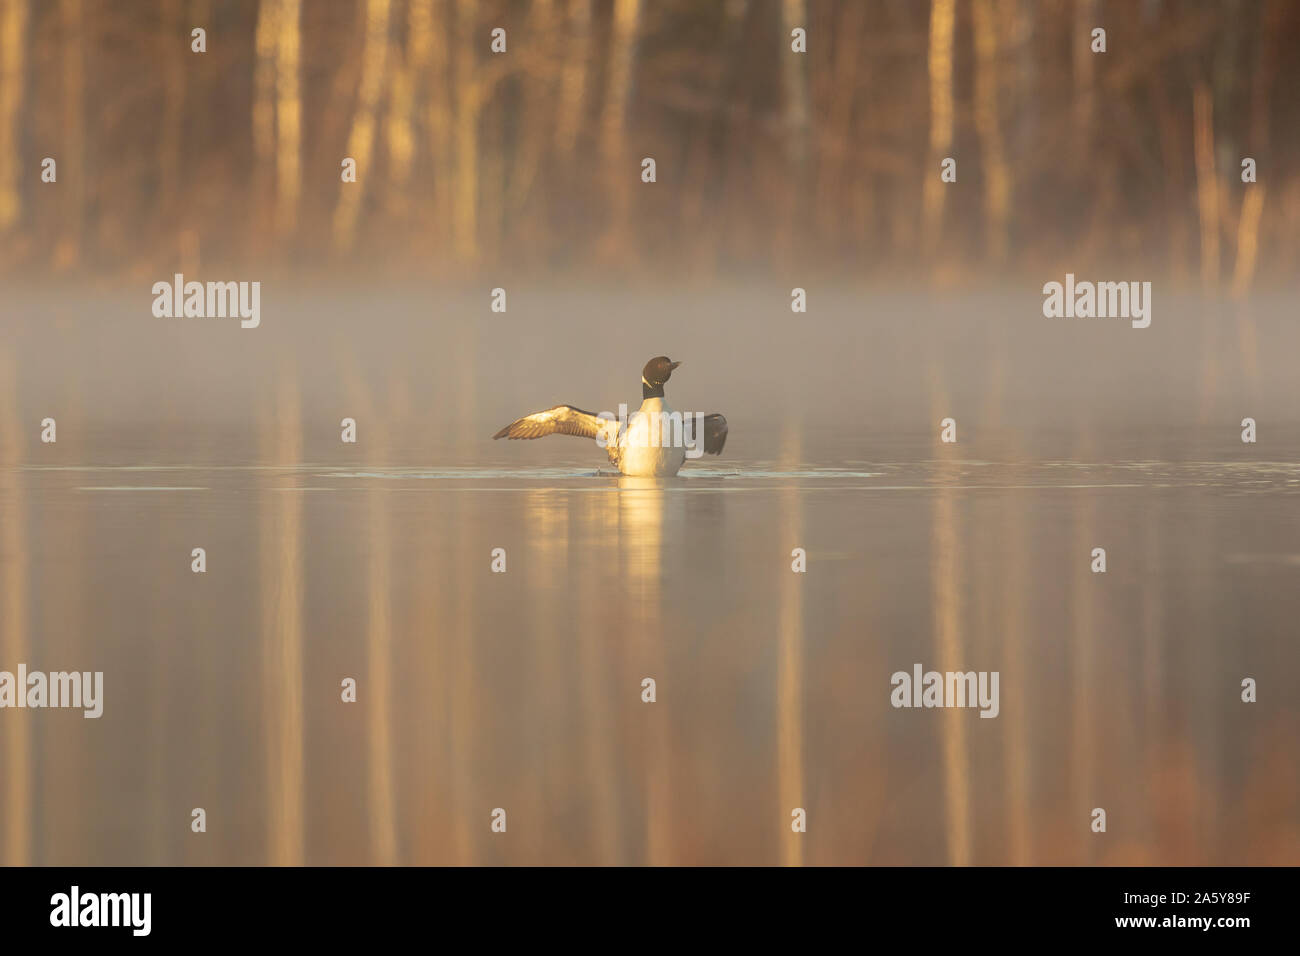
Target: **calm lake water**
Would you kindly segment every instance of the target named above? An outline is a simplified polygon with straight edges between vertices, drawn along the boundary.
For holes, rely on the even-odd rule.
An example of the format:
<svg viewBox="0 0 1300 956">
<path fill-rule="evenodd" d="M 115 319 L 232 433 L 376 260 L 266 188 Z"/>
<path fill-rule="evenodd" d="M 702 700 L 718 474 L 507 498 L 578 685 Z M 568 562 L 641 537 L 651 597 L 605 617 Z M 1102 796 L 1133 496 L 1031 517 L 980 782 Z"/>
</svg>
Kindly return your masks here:
<svg viewBox="0 0 1300 956">
<path fill-rule="evenodd" d="M 1297 863 L 1296 626 L 1300 613 L 1300 465 L 1263 462 L 998 463 L 955 459 L 918 461 L 726 461 L 665 481 L 604 476 L 582 465 L 534 468 L 138 467 L 28 466 L 5 471 L 3 599 L 26 626 L 5 648 L 6 666 L 104 671 L 104 717 L 91 721 L 71 711 L 4 711 L 8 851 L 22 828 L 33 863 L 1170 863 Z M 890 707 L 891 673 L 924 668 L 1000 672 L 1000 714 Z M 790 834 L 790 808 L 807 809 L 808 833 Z M 1259 681 L 1259 703 L 1240 702 L 1242 678 Z M 1107 834 L 1089 832 L 1092 808 L 1107 810 Z M 207 834 L 189 832 L 192 808 L 206 809 Z M 1092 547 L 1106 548 L 1107 573 L 1090 572 Z M 18 779 L 28 784 L 21 820 L 11 810 Z M 791 572 L 792 548 L 807 550 L 807 573 Z M 191 572 L 192 548 L 206 548 L 207 572 Z M 341 702 L 343 678 L 356 678 L 357 703 Z M 496 807 L 507 810 L 507 833 L 489 830 Z M 491 572 L 492 549 L 505 548 L 507 572 Z M 644 677 L 657 681 L 657 702 L 641 702 Z"/>
<path fill-rule="evenodd" d="M 421 331 L 418 308 L 365 325 L 339 307 L 322 319 L 278 316 L 268 292 L 260 331 L 153 325 L 146 304 L 28 315 L 0 348 L 0 669 L 103 671 L 104 715 L 95 721 L 69 710 L 0 710 L 0 861 L 48 864 L 472 863 L 1157 864 L 1300 863 L 1300 434 L 1289 326 L 1262 322 L 1255 372 L 1229 358 L 1206 380 L 1199 319 L 1098 345 L 1082 327 L 1049 334 L 1019 299 L 982 327 L 990 342 L 903 332 L 841 300 L 836 325 L 733 346 L 696 311 L 665 309 L 669 344 L 630 343 L 626 369 L 589 367 L 558 349 L 493 361 L 493 333 L 450 319 L 445 343 Z M 597 408 L 633 397 L 638 366 L 657 351 L 684 358 L 678 407 L 725 412 L 733 428 L 726 451 L 661 482 L 600 474 L 601 453 L 581 441 L 491 442 L 487 436 L 515 416 L 562 400 Z M 891 707 L 892 673 L 923 669 L 999 672 L 999 712 Z M 1254 412 L 1262 440 L 1241 444 L 1239 419 Z M 957 416 L 958 444 L 938 443 L 938 420 Z M 338 441 L 343 416 L 359 419 L 358 445 Z M 58 418 L 57 444 L 38 441 L 44 416 Z M 594 326 L 608 310 L 586 302 L 575 314 Z M 1242 703 L 1242 679 L 1258 681 L 1258 703 Z M 791 833 L 791 809 L 807 811 L 807 833 Z M 193 809 L 206 811 L 207 833 L 190 832 Z M 1106 833 L 1091 832 L 1093 808 L 1107 811 Z M 206 572 L 191 572 L 192 549 L 206 549 Z M 1093 548 L 1106 549 L 1106 573 L 1092 573 Z M 807 573 L 792 572 L 793 549 L 805 549 Z M 507 832 L 491 832 L 494 809 L 506 810 Z M 341 701 L 344 679 L 356 679 L 356 703 Z M 656 681 L 656 702 L 642 702 L 642 679 Z"/>
</svg>

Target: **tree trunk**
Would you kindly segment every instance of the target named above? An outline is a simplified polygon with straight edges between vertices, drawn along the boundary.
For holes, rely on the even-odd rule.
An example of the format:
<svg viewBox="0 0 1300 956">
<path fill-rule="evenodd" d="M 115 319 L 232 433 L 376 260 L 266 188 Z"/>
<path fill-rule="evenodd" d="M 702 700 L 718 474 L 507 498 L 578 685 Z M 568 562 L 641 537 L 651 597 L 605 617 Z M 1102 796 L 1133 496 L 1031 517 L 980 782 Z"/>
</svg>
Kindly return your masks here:
<svg viewBox="0 0 1300 956">
<path fill-rule="evenodd" d="M 355 160 L 357 169 L 356 183 L 341 183 L 341 191 L 333 222 L 333 238 L 336 251 L 343 253 L 350 251 L 355 240 L 356 226 L 368 180 L 377 174 L 370 164 L 376 128 L 376 113 L 385 74 L 388 43 L 390 0 L 366 0 L 366 33 L 363 51 L 360 88 L 346 155 Z"/>
<path fill-rule="evenodd" d="M 64 190 L 63 233 L 55 258 L 60 267 L 74 267 L 79 259 L 82 234 L 86 175 L 85 162 L 84 83 L 84 52 L 83 25 L 85 13 L 81 0 L 62 0 L 61 13 L 64 38 L 63 61 L 63 121 L 64 143 L 63 168 L 72 175 L 61 182 Z"/>
<path fill-rule="evenodd" d="M 266 211 L 272 208 L 275 124 L 274 105 L 276 34 L 280 9 L 279 0 L 260 0 L 255 31 L 255 60 L 253 81 L 252 134 L 254 150 L 254 166 L 252 190 L 255 213 L 254 219 L 260 228 L 264 223 Z"/>
<path fill-rule="evenodd" d="M 975 88 L 975 119 L 982 146 L 984 169 L 984 203 L 987 251 L 991 260 L 998 265 L 1004 261 L 1007 253 L 1007 224 L 1009 205 L 1010 179 L 1006 162 L 1000 123 L 999 100 L 997 24 L 993 0 L 974 0 L 973 11 L 976 63 Z"/>
<path fill-rule="evenodd" d="M 638 49 L 638 25 L 641 8 L 640 0 L 615 0 L 610 42 L 611 46 L 608 68 L 608 91 L 601 124 L 602 154 L 608 157 L 619 155 L 625 148 L 624 136 L 626 117 L 633 90 L 633 79 Z"/>
<path fill-rule="evenodd" d="M 535 73 L 526 72 L 521 76 L 522 86 L 519 127 L 521 131 L 515 144 L 513 165 L 510 174 L 508 209 L 517 210 L 526 202 L 541 165 L 548 128 L 553 122 L 552 80 L 549 74 L 540 67 L 549 62 L 549 57 L 539 62 Z M 554 28 L 554 12 L 551 0 L 534 0 L 529 8 L 528 40 L 536 50 L 546 51 Z"/>
<path fill-rule="evenodd" d="M 455 62 L 455 94 L 456 98 L 455 137 L 456 174 L 453 213 L 453 238 L 455 257 L 463 262 L 473 262 L 478 256 L 478 141 L 479 83 L 476 75 L 477 49 L 474 30 L 476 6 L 473 0 L 457 0 L 456 34 L 458 38 Z"/>
<path fill-rule="evenodd" d="M 14 227 L 21 215 L 22 205 L 20 137 L 19 120 L 25 93 L 25 51 L 28 7 L 27 0 L 4 0 L 0 13 L 0 234 Z"/>
<path fill-rule="evenodd" d="M 946 185 L 940 178 L 940 164 L 949 153 L 953 138 L 953 45 L 955 18 L 955 0 L 932 0 L 929 35 L 928 65 L 930 88 L 929 158 L 923 174 L 923 239 L 926 254 L 934 254 L 942 227 Z"/>
<path fill-rule="evenodd" d="M 424 111 L 433 171 L 431 230 L 437 238 L 436 245 L 445 251 L 448 244 L 454 166 L 451 143 L 453 121 L 447 33 L 449 20 L 447 0 L 428 0 L 413 0 L 411 15 L 411 29 L 413 36 L 413 53 L 425 61 L 426 100 Z"/>
<path fill-rule="evenodd" d="M 407 10 L 407 40 L 404 50 L 394 40 L 389 55 L 393 64 L 385 125 L 385 135 L 389 173 L 385 206 L 390 216 L 399 220 L 409 208 L 405 200 L 405 188 L 409 178 L 415 151 L 413 129 L 414 85 L 427 57 L 429 25 L 419 19 L 427 15 L 427 6 L 420 10 L 417 4 L 410 4 Z"/>
<path fill-rule="evenodd" d="M 1251 92 L 1250 121 L 1246 154 L 1261 162 L 1267 161 L 1270 140 L 1269 95 L 1278 60 L 1278 39 L 1284 14 L 1284 4 L 1279 0 L 1272 0 L 1262 10 L 1260 21 L 1260 44 L 1259 65 L 1254 74 Z M 1232 288 L 1233 297 L 1244 298 L 1248 292 L 1256 270 L 1260 225 L 1264 208 L 1265 182 L 1237 185 L 1245 191 L 1238 227 L 1236 255 Z"/>
<path fill-rule="evenodd" d="M 276 230 L 281 237 L 291 234 L 296 226 L 301 182 L 300 158 L 301 114 L 299 79 L 299 60 L 301 7 L 300 0 L 281 0 L 276 48 L 276 98 L 277 165 Z"/>
<path fill-rule="evenodd" d="M 562 70 L 560 100 L 556 125 L 556 148 L 561 165 L 567 167 L 576 148 L 584 111 L 586 78 L 589 67 L 590 49 L 591 0 L 570 0 L 569 15 L 569 51 Z"/>
<path fill-rule="evenodd" d="M 626 137 L 627 115 L 633 92 L 633 80 L 639 44 L 638 27 L 641 10 L 640 0 L 615 0 L 611 27 L 610 52 L 607 74 L 607 93 L 601 120 L 601 155 L 608 184 L 607 191 L 610 203 L 610 214 L 603 251 L 606 255 L 619 248 L 626 236 L 632 189 L 640 185 L 639 170 L 629 159 Z"/>
<path fill-rule="evenodd" d="M 809 111 L 808 107 L 807 54 L 794 53 L 791 48 L 791 31 L 797 27 L 807 29 L 807 10 L 805 0 L 782 0 L 782 34 L 780 38 L 781 76 L 784 92 L 783 100 L 784 110 L 785 143 L 788 157 L 801 182 L 807 155 Z"/>
<path fill-rule="evenodd" d="M 1203 287 L 1207 293 L 1213 291 L 1218 281 L 1220 269 L 1220 212 L 1214 152 L 1214 140 L 1212 94 L 1208 85 L 1202 82 L 1196 86 L 1193 97 L 1194 135 L 1194 151 L 1197 176 L 1198 199 L 1201 233 L 1201 273 Z"/>
<path fill-rule="evenodd" d="M 795 53 L 791 47 L 791 31 L 797 27 L 807 29 L 807 12 L 805 0 L 781 0 L 781 29 L 776 53 L 779 58 L 782 108 L 782 143 L 789 170 L 790 188 L 781 192 L 779 216 L 780 227 L 774 230 L 773 258 L 778 262 L 795 255 L 796 237 L 806 230 L 808 184 L 807 175 L 809 144 L 809 92 L 807 54 Z"/>
<path fill-rule="evenodd" d="M 1074 109 L 1075 160 L 1086 168 L 1093 148 L 1093 122 L 1095 111 L 1095 79 L 1097 54 L 1091 51 L 1091 30 L 1099 26 L 1096 0 L 1074 0 L 1071 39 Z"/>
</svg>

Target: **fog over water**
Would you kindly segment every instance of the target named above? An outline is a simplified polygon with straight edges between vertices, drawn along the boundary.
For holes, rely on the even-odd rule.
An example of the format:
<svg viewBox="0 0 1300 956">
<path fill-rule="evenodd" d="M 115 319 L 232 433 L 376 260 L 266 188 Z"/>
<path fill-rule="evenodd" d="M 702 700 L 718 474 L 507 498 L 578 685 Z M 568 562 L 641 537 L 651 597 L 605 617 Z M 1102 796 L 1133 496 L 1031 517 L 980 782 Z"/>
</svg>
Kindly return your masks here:
<svg viewBox="0 0 1300 956">
<path fill-rule="evenodd" d="M 128 291 L 50 295 L 18 286 L 7 308 L 4 350 L 18 366 L 20 415 L 43 417 L 61 406 L 85 409 L 59 423 L 76 440 L 41 449 L 45 462 L 137 463 L 203 457 L 205 441 L 219 441 L 243 463 L 261 460 L 255 425 L 270 419 L 276 390 L 288 383 L 301 400 L 306 459 L 344 463 L 366 454 L 405 464 L 529 465 L 603 460 L 561 440 L 528 444 L 481 441 L 518 415 L 564 401 L 596 412 L 639 403 L 640 366 L 656 353 L 684 361 L 668 392 L 673 407 L 686 411 L 723 411 L 732 427 L 726 456 L 775 457 L 781 428 L 796 425 L 814 460 L 871 457 L 903 440 L 937 446 L 938 420 L 951 416 L 958 421 L 958 451 L 967 456 L 1034 459 L 1086 456 L 1187 459 L 1234 440 L 1244 416 L 1260 422 L 1260 444 L 1233 447 L 1233 460 L 1266 459 L 1294 449 L 1300 406 L 1294 368 L 1300 337 L 1288 292 L 1260 293 L 1242 305 L 1154 287 L 1152 327 L 1134 330 L 1125 319 L 1048 319 L 1042 315 L 1044 276 L 1000 289 L 918 295 L 867 286 L 810 289 L 808 314 L 790 312 L 790 283 L 770 279 L 666 293 L 650 285 L 629 288 L 509 285 L 507 313 L 491 313 L 488 288 L 450 293 L 440 287 L 263 283 L 261 328 L 241 329 L 237 318 L 155 318 L 147 281 Z M 356 448 L 339 443 L 337 421 L 361 413 L 369 415 Z M 124 448 L 113 430 L 158 430 L 167 439 Z M 365 439 L 385 431 L 383 447 Z"/>
</svg>

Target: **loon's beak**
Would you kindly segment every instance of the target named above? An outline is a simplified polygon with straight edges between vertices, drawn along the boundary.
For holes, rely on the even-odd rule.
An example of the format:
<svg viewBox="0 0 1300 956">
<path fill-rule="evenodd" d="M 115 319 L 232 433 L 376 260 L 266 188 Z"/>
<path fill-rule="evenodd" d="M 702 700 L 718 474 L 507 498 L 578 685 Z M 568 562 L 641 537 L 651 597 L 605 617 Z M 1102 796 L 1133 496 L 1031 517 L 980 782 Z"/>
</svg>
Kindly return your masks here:
<svg viewBox="0 0 1300 956">
<path fill-rule="evenodd" d="M 670 371 L 674 370 L 682 364 L 681 360 L 670 363 L 669 369 Z"/>
</svg>

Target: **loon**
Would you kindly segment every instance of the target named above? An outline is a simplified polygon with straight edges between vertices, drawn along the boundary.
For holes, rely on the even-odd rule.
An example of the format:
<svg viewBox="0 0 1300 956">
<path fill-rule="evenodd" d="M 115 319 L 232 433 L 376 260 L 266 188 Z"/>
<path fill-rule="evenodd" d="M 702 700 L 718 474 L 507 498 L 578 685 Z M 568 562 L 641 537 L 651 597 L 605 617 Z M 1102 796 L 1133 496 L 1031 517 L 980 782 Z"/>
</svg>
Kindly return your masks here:
<svg viewBox="0 0 1300 956">
<path fill-rule="evenodd" d="M 729 430 L 724 416 L 716 413 L 702 417 L 703 435 L 695 434 L 699 419 L 692 415 L 679 415 L 668 406 L 664 398 L 664 387 L 674 370 L 683 363 L 659 355 L 645 364 L 642 375 L 643 401 L 638 412 L 632 415 L 625 428 L 609 413 L 594 414 L 567 404 L 558 405 L 520 418 L 498 431 L 492 438 L 535 439 L 556 433 L 595 439 L 606 451 L 611 462 L 623 475 L 637 477 L 664 477 L 676 475 L 685 460 L 688 447 L 699 457 L 698 447 L 702 438 L 703 453 L 721 454 Z"/>
</svg>

